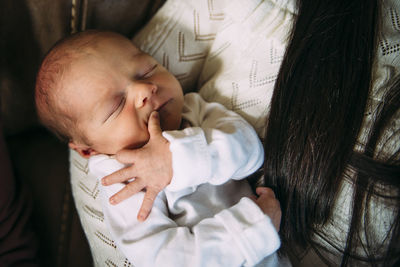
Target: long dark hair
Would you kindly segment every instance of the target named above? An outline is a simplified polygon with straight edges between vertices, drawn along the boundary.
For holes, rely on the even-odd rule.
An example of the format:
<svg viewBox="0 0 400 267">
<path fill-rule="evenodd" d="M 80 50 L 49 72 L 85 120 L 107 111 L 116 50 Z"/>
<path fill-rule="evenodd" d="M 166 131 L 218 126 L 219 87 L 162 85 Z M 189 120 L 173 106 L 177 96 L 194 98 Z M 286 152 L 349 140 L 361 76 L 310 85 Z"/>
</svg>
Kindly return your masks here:
<svg viewBox="0 0 400 267">
<path fill-rule="evenodd" d="M 380 154 L 377 148 L 380 139 L 389 122 L 399 109 L 399 78 L 389 85 L 388 93 L 374 115 L 374 119 L 368 139 L 363 149 L 355 149 L 362 126 L 372 83 L 372 68 L 377 49 L 377 37 L 379 32 L 380 2 L 376 0 L 356 0 L 316 1 L 298 0 L 298 15 L 295 19 L 290 41 L 276 83 L 265 138 L 265 183 L 274 189 L 281 204 L 283 214 L 281 226 L 281 234 L 284 244 L 294 243 L 302 247 L 311 246 L 318 250 L 323 249 L 320 243 L 316 241 L 315 236 L 323 237 L 321 228 L 333 219 L 333 207 L 343 184 L 344 179 L 349 179 L 353 187 L 352 210 L 346 242 L 342 247 L 333 245 L 341 255 L 341 266 L 363 262 L 373 265 L 393 265 L 400 260 L 400 251 L 399 211 L 400 203 L 400 174 L 399 147 L 390 155 Z M 387 199 L 387 204 L 392 211 L 389 230 L 385 238 L 377 240 L 369 229 L 372 224 L 368 214 L 371 199 L 376 197 Z"/>
</svg>

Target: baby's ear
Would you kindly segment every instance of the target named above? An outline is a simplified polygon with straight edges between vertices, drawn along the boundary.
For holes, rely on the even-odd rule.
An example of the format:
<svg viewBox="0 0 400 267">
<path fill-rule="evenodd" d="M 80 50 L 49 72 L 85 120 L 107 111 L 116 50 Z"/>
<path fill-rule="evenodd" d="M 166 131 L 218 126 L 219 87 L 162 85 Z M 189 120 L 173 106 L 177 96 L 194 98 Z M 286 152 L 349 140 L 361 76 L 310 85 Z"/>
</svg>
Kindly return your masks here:
<svg viewBox="0 0 400 267">
<path fill-rule="evenodd" d="M 69 148 L 70 148 L 74 150 L 79 153 L 82 157 L 87 158 L 94 155 L 99 154 L 97 151 L 87 146 L 82 144 L 78 144 L 72 141 L 68 142 Z"/>
</svg>

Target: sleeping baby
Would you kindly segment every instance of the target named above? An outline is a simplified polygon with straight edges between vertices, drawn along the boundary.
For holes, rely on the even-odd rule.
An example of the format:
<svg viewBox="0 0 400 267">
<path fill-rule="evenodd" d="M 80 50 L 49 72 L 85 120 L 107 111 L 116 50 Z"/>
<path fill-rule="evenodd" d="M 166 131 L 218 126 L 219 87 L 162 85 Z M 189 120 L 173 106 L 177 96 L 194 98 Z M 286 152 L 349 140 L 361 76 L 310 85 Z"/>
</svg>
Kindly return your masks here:
<svg viewBox="0 0 400 267">
<path fill-rule="evenodd" d="M 89 171 L 102 182 L 100 193 L 105 222 L 117 246 L 134 266 L 252 266 L 258 263 L 274 266 L 283 264 L 275 252 L 281 246 L 278 233 L 281 215 L 279 204 L 271 189 L 262 187 L 255 189 L 258 196 L 254 196 L 248 183 L 244 178 L 256 171 L 263 163 L 264 154 L 262 144 L 252 127 L 238 115 L 217 103 L 207 103 L 196 93 L 184 94 L 177 79 L 154 59 L 134 46 L 130 40 L 116 33 L 96 31 L 86 31 L 69 36 L 56 44 L 45 57 L 38 72 L 35 93 L 37 111 L 42 123 L 82 156 L 88 159 Z"/>
</svg>

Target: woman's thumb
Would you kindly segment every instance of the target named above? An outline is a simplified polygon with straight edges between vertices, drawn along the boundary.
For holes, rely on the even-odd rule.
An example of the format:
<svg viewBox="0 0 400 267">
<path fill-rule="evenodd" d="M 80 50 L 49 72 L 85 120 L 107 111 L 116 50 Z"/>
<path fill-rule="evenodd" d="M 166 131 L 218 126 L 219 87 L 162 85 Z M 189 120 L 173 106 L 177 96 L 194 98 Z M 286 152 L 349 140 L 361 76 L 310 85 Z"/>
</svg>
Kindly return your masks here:
<svg viewBox="0 0 400 267">
<path fill-rule="evenodd" d="M 159 115 L 157 111 L 153 111 L 150 116 L 148 124 L 148 129 L 150 136 L 150 137 L 159 134 L 161 134 L 162 131 L 160 126 Z"/>
</svg>

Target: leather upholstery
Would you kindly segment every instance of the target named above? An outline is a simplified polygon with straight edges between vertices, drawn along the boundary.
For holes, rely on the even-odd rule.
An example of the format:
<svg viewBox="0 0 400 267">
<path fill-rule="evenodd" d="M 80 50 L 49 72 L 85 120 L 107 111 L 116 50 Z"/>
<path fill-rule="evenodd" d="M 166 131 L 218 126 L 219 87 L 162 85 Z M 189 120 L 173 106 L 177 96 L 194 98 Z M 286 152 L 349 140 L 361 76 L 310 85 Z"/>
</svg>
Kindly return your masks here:
<svg viewBox="0 0 400 267">
<path fill-rule="evenodd" d="M 34 90 L 35 76 L 41 60 L 45 54 L 56 41 L 70 33 L 72 29 L 79 30 L 92 28 L 113 30 L 130 37 L 145 23 L 164 2 L 164 0 L 116 0 L 112 1 L 100 0 L 14 0 L 12 1 L 0 1 L 0 43 L 0 85 L 1 115 L 9 153 L 17 180 L 27 186 L 33 207 L 33 225 L 39 241 L 39 260 L 42 266 L 92 266 L 92 261 L 90 251 L 73 204 L 70 188 L 68 154 L 67 145 L 60 142 L 39 124 L 36 116 L 34 104 Z"/>
</svg>

